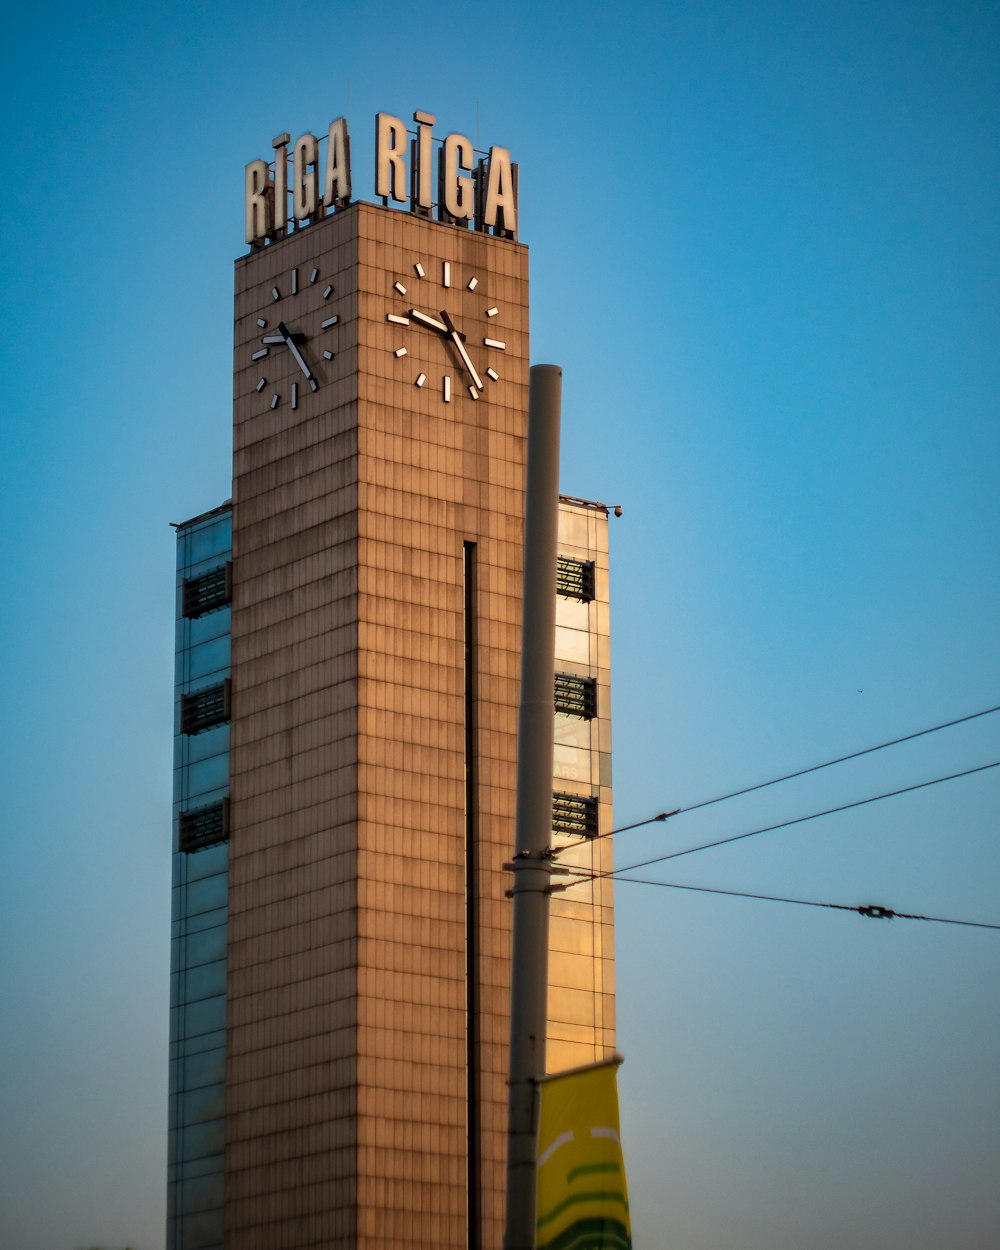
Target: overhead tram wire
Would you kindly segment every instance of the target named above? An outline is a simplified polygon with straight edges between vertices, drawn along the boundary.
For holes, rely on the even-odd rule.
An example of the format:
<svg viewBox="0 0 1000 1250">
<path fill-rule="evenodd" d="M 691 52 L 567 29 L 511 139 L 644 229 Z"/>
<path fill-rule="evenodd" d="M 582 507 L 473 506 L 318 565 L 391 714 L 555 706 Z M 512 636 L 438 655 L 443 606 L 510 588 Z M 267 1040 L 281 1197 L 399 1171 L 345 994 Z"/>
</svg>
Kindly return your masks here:
<svg viewBox="0 0 1000 1250">
<path fill-rule="evenodd" d="M 1000 766 L 1000 760 L 953 774 L 918 783 L 806 815 L 698 845 L 657 856 L 616 869 L 590 874 L 589 879 L 619 879 L 619 875 L 703 850 L 710 849 L 765 833 L 782 829 L 900 795 L 983 772 Z M 590 843 L 596 839 L 587 839 Z M 574 848 L 580 843 L 573 843 Z"/>
<path fill-rule="evenodd" d="M 741 891 L 629 877 L 617 877 L 616 881 L 710 894 L 853 912 L 867 918 L 880 919 L 903 919 L 961 926 L 982 928 L 1000 931 L 1000 924 L 899 912 L 893 909 L 874 904 L 854 905 L 767 895 Z M 565 890 L 594 879 L 594 875 L 581 870 L 568 868 L 561 870 L 579 876 L 577 880 L 552 887 L 557 890 Z"/>
<path fill-rule="evenodd" d="M 670 818 L 748 794 L 895 746 L 949 728 L 989 715 L 1000 711 L 1000 704 L 863 749 L 710 799 L 669 811 L 596 835 L 591 841 L 610 837 L 654 823 L 663 822 Z M 559 848 L 553 853 L 558 854 L 563 848 Z"/>
</svg>

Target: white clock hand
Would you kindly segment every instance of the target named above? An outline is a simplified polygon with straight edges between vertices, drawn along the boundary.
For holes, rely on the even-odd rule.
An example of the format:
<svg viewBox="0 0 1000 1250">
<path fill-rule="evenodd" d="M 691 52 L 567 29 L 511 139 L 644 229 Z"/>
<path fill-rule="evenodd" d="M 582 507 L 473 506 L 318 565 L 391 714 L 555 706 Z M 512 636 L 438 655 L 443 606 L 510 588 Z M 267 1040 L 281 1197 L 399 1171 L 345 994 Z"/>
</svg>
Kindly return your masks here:
<svg viewBox="0 0 1000 1250">
<path fill-rule="evenodd" d="M 462 338 L 447 311 L 442 311 L 441 315 L 446 325 L 448 336 L 453 342 L 476 388 L 481 391 L 484 389 L 483 383 L 474 366 L 463 343 Z"/>
<path fill-rule="evenodd" d="M 278 334 L 262 336 L 261 340 L 262 344 L 267 345 L 280 345 L 285 344 L 287 340 L 285 335 Z M 305 336 L 300 333 L 293 333 L 289 336 L 293 342 L 302 342 L 306 341 Z"/>
<path fill-rule="evenodd" d="M 411 309 L 408 314 L 411 319 L 417 322 L 435 330 L 447 336 L 449 332 L 444 323 L 432 317 L 415 309 Z"/>
</svg>

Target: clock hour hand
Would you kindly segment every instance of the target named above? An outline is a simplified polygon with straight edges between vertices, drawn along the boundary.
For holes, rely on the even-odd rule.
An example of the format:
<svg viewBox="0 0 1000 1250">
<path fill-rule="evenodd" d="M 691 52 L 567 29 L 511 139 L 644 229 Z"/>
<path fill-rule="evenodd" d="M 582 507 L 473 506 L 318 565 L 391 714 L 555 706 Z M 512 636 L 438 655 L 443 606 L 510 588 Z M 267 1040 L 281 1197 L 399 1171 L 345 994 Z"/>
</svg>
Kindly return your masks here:
<svg viewBox="0 0 1000 1250">
<path fill-rule="evenodd" d="M 437 331 L 442 334 L 447 336 L 449 332 L 447 326 L 442 322 L 433 317 L 426 314 L 415 309 L 410 309 L 408 315 L 412 320 Z"/>
<path fill-rule="evenodd" d="M 460 334 L 447 311 L 442 311 L 441 316 L 446 326 L 448 336 L 454 344 L 469 374 L 476 389 L 482 391 L 485 387 L 470 358 L 463 342 Z"/>
<path fill-rule="evenodd" d="M 261 343 L 266 346 L 284 345 L 287 341 L 284 335 L 276 334 L 274 335 L 266 335 L 261 338 Z M 296 333 L 290 336 L 291 340 L 297 343 L 306 342 L 305 335 Z"/>
</svg>

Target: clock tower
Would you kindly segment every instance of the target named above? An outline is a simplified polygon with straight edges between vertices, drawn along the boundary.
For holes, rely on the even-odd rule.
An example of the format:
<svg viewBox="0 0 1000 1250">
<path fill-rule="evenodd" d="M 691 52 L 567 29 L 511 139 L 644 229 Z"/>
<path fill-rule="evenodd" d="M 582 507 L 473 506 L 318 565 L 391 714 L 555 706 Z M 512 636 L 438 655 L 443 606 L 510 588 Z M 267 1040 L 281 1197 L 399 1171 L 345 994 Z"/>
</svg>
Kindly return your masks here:
<svg viewBox="0 0 1000 1250">
<path fill-rule="evenodd" d="M 236 266 L 228 1008 L 225 1181 L 227 1247 L 499 1246 L 503 1213 L 510 922 L 504 869 L 513 841 L 528 358 L 528 250 L 516 241 L 358 202 L 241 259 Z"/>
</svg>

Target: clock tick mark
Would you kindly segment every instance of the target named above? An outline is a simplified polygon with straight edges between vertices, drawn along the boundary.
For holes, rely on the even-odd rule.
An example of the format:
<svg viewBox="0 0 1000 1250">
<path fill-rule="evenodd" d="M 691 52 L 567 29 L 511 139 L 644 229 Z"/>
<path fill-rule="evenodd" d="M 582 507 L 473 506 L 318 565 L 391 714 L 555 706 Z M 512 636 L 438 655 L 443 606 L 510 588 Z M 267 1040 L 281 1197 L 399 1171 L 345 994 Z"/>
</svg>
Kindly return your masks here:
<svg viewBox="0 0 1000 1250">
<path fill-rule="evenodd" d="M 474 291 L 478 285 L 478 279 L 475 277 L 471 277 L 466 287 L 471 291 Z"/>
<path fill-rule="evenodd" d="M 325 329 L 329 328 L 338 323 L 339 317 L 335 315 L 321 322 L 321 328 Z"/>
<path fill-rule="evenodd" d="M 277 393 L 273 393 L 272 396 L 270 406 L 272 410 L 276 408 L 280 400 L 280 395 Z"/>
<path fill-rule="evenodd" d="M 256 390 L 258 393 L 263 390 L 267 383 L 267 379 L 265 377 L 261 377 L 256 385 Z"/>
<path fill-rule="evenodd" d="M 451 267 L 450 262 L 444 261 L 442 264 L 442 285 L 447 288 L 451 286 Z"/>
<path fill-rule="evenodd" d="M 492 368 L 487 368 L 487 374 L 492 380 L 497 381 L 499 380 L 499 374 Z"/>
<path fill-rule="evenodd" d="M 323 355 L 324 359 L 329 360 L 327 361 L 334 359 L 334 353 L 329 350 L 324 350 Z"/>
<path fill-rule="evenodd" d="M 262 318 L 258 318 L 256 323 L 259 328 L 266 328 L 267 324 L 266 320 Z"/>
<path fill-rule="evenodd" d="M 318 280 L 319 274 L 319 268 L 314 268 L 311 272 L 309 280 L 310 284 L 314 284 Z"/>
<path fill-rule="evenodd" d="M 497 316 L 499 312 L 499 309 L 496 305 L 486 310 L 486 316 L 491 317 Z"/>
<path fill-rule="evenodd" d="M 291 287 L 291 295 L 297 294 L 298 290 L 298 268 L 292 268 L 290 277 Z"/>
<path fill-rule="evenodd" d="M 405 296 L 407 294 L 407 290 L 403 283 L 397 280 L 394 284 L 394 289 L 400 294 Z"/>
<path fill-rule="evenodd" d="M 425 374 L 420 372 L 415 380 L 415 384 L 418 388 L 422 388 L 426 382 L 427 379 Z"/>
<path fill-rule="evenodd" d="M 421 263 L 416 262 L 413 267 L 418 277 L 423 278 L 425 275 L 425 271 Z"/>
<path fill-rule="evenodd" d="M 406 346 L 395 349 L 394 354 L 398 359 L 408 354 Z"/>
<path fill-rule="evenodd" d="M 324 290 L 322 298 L 325 300 L 330 298 L 334 291 L 334 287 L 332 285 L 328 285 Z"/>
<path fill-rule="evenodd" d="M 281 294 L 279 288 L 275 285 L 271 290 L 271 294 L 272 300 L 276 302 L 281 298 Z"/>
</svg>

